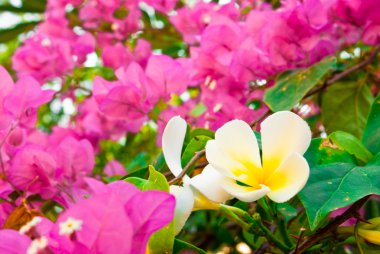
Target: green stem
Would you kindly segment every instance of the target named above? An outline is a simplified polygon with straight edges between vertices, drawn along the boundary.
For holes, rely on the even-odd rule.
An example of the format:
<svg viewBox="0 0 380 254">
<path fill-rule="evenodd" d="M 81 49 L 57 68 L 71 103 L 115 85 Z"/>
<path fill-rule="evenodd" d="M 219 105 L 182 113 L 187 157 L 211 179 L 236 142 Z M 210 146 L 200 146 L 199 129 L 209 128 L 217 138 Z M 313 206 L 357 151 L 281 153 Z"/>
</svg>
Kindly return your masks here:
<svg viewBox="0 0 380 254">
<path fill-rule="evenodd" d="M 251 217 L 253 224 L 259 228 L 268 240 L 272 242 L 280 249 L 285 253 L 289 253 L 289 252 L 291 249 L 278 239 L 266 226 L 262 223 L 260 214 L 256 213 Z"/>
<path fill-rule="evenodd" d="M 288 247 L 292 247 L 293 245 L 293 244 L 286 229 L 286 227 L 285 222 L 276 216 L 276 220 L 278 227 L 279 230 L 285 243 Z"/>
<path fill-rule="evenodd" d="M 364 254 L 364 252 L 360 243 L 360 239 L 358 234 L 358 230 L 359 220 L 357 220 L 357 221 L 354 228 L 354 232 L 356 244 L 358 248 L 360 254 Z"/>
<path fill-rule="evenodd" d="M 238 208 L 225 205 L 220 205 L 220 210 L 225 216 L 233 221 L 240 226 L 245 230 L 249 230 L 250 226 L 250 225 L 241 219 L 242 215 L 240 218 L 239 214 L 239 213 L 243 212 L 245 213 L 244 211 Z"/>
</svg>

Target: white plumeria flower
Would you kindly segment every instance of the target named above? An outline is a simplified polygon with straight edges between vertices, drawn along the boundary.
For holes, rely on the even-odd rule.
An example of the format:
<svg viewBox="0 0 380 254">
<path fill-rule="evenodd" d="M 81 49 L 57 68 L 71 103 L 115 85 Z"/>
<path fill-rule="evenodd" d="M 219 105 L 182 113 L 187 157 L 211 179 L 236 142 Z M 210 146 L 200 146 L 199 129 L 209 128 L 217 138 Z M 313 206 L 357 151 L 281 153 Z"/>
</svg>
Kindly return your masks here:
<svg viewBox="0 0 380 254">
<path fill-rule="evenodd" d="M 206 209 L 218 209 L 218 204 L 222 203 L 231 198 L 231 197 L 221 186 L 221 182 L 225 182 L 225 178 L 210 165 L 209 165 L 204 168 L 202 173 L 192 178 L 186 175 L 183 178 L 183 186 L 174 185 L 170 186 L 170 191 L 176 198 L 176 203 L 174 219 L 175 233 L 179 233 L 193 210 Z M 183 169 L 181 165 L 181 152 L 186 133 L 187 127 L 185 120 L 178 116 L 171 119 L 166 126 L 163 134 L 162 143 L 163 153 L 168 166 L 173 175 L 177 177 L 181 173 Z"/>
<path fill-rule="evenodd" d="M 60 223 L 59 226 L 59 235 L 67 235 L 69 236 L 75 232 L 81 230 L 83 222 L 82 220 L 75 219 L 71 217 L 70 217 L 65 221 Z"/>
<path fill-rule="evenodd" d="M 309 167 L 307 162 L 302 155 L 305 153 L 311 141 L 311 132 L 307 123 L 300 116 L 288 111 L 282 111 L 273 114 L 264 120 L 261 125 L 262 154 L 263 154 L 261 162 L 259 147 L 255 136 L 249 125 L 245 122 L 240 120 L 234 120 L 227 123 L 217 130 L 215 134 L 215 140 L 208 141 L 206 148 L 206 157 L 209 163 L 217 170 L 228 179 L 222 183 L 223 187 L 228 193 L 242 201 L 249 202 L 255 201 L 267 195 L 272 201 L 280 203 L 285 202 L 296 195 L 305 185 L 309 176 Z"/>
<path fill-rule="evenodd" d="M 43 236 L 39 238 L 33 240 L 27 250 L 27 254 L 38 254 L 40 251 L 45 249 L 48 245 L 48 239 L 45 237 Z"/>
</svg>

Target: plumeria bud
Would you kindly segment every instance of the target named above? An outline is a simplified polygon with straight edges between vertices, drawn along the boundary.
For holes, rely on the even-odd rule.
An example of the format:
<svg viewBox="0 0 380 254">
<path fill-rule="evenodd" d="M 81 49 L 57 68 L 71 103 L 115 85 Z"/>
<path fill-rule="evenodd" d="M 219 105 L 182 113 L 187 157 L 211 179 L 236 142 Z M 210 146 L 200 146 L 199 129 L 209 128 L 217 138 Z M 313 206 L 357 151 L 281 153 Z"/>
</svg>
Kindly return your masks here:
<svg viewBox="0 0 380 254">
<path fill-rule="evenodd" d="M 357 231 L 358 235 L 367 241 L 374 244 L 379 245 L 380 245 L 380 217 L 376 217 L 376 218 L 371 219 L 367 222 L 363 222 L 359 223 Z M 339 227 L 338 230 L 339 233 L 343 233 L 354 234 L 355 232 L 355 226 L 350 226 L 346 227 Z"/>
</svg>

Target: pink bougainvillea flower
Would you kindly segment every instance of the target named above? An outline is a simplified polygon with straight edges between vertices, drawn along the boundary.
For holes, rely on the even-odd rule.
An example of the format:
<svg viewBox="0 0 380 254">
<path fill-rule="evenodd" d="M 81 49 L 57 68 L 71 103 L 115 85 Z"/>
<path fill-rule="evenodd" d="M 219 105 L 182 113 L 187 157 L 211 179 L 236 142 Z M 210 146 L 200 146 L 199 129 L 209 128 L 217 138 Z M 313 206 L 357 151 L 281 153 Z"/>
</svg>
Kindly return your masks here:
<svg viewBox="0 0 380 254">
<path fill-rule="evenodd" d="M 74 138 L 69 136 L 61 141 L 58 146 L 53 149 L 56 159 L 57 163 L 57 167 L 61 170 L 62 176 L 68 183 L 73 183 L 79 180 L 85 176 L 89 176 L 91 173 L 95 163 L 94 158 L 95 157 L 93 148 L 90 142 L 84 139 L 79 141 Z"/>
<path fill-rule="evenodd" d="M 61 214 L 54 227 L 52 232 L 52 236 L 58 243 L 58 250 L 62 251 L 88 253 L 133 253 L 141 254 L 145 253 L 147 242 L 151 234 L 169 223 L 173 217 L 175 202 L 174 197 L 167 193 L 159 191 L 148 191 L 142 192 L 132 185 L 126 182 L 120 181 L 107 185 L 92 179 L 90 183 L 93 193 L 90 198 L 81 200 L 77 203 Z"/>
<path fill-rule="evenodd" d="M 41 148 L 35 145 L 27 145 L 18 151 L 14 156 L 10 164 L 9 168 L 6 169 L 7 176 L 10 182 L 16 187 L 21 190 L 36 194 L 40 194 L 44 199 L 52 198 L 56 192 L 55 185 L 57 184 L 56 179 L 56 171 L 57 167 L 55 159 Z"/>
<path fill-rule="evenodd" d="M 31 243 L 31 239 L 25 235 L 22 234 L 15 230 L 6 229 L 2 229 L 1 231 L 0 229 L 0 254 L 23 254 L 27 253 L 27 251 Z"/>
<path fill-rule="evenodd" d="M 18 80 L 13 88 L 11 93 L 5 98 L 4 103 L 4 107 L 13 117 L 19 121 L 19 123 L 25 126 L 33 127 L 36 123 L 37 111 L 38 107 L 50 101 L 54 95 L 54 91 L 50 90 L 41 90 L 40 84 L 34 79 L 30 77 L 23 77 Z"/>
<path fill-rule="evenodd" d="M 104 169 L 104 172 L 106 175 L 111 177 L 112 176 L 120 175 L 122 176 L 126 175 L 127 172 L 123 165 L 119 162 L 115 160 L 110 160 L 106 165 Z"/>
</svg>

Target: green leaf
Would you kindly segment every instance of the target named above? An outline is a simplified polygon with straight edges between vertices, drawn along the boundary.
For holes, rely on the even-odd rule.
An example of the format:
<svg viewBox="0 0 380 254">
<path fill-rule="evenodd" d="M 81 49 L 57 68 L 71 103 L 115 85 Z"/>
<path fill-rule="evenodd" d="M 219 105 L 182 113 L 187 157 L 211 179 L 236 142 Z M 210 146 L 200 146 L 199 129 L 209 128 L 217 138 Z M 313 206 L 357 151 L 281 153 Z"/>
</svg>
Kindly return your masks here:
<svg viewBox="0 0 380 254">
<path fill-rule="evenodd" d="M 332 57 L 327 57 L 327 58 L 307 69 L 302 69 L 284 73 L 277 78 L 274 86 L 266 90 L 264 97 L 264 101 L 269 107 L 273 112 L 284 110 L 289 110 L 294 107 L 297 103 L 301 101 L 304 96 L 315 86 L 319 83 L 322 78 L 330 71 L 334 69 L 335 64 L 336 60 Z"/>
<path fill-rule="evenodd" d="M 149 166 L 149 177 L 145 185 L 143 185 L 142 190 L 160 190 L 164 191 L 169 192 L 169 185 L 164 175 L 159 172 L 155 170 L 153 166 Z"/>
<path fill-rule="evenodd" d="M 358 139 L 354 136 L 348 133 L 342 131 L 338 131 L 329 135 L 330 140 L 340 148 L 355 156 L 358 159 L 366 163 L 370 160 L 373 156 L 364 146 L 359 139 Z"/>
<path fill-rule="evenodd" d="M 173 221 L 166 226 L 153 234 L 150 238 L 148 244 L 149 249 L 151 253 L 172 253 L 175 234 L 174 236 L 174 226 Z M 142 186 L 142 190 L 159 190 L 169 192 L 169 185 L 164 175 L 159 172 L 155 170 L 153 166 L 149 166 L 149 177 L 145 184 Z"/>
<path fill-rule="evenodd" d="M 138 188 L 142 190 L 144 185 L 146 184 L 147 180 L 141 178 L 135 177 L 128 177 L 123 180 L 127 182 L 128 182 L 134 185 Z"/>
<path fill-rule="evenodd" d="M 326 216 L 331 212 L 339 208 L 345 207 L 368 195 L 375 194 L 380 195 L 380 183 L 378 180 L 380 177 L 380 167 L 376 165 L 361 167 L 352 164 L 344 163 L 335 163 L 333 164 L 329 164 L 321 165 L 311 169 L 310 177 L 307 184 L 304 189 L 300 192 L 299 196 L 305 208 L 307 214 L 311 229 L 315 229 L 325 216 Z"/>
<path fill-rule="evenodd" d="M 380 152 L 380 94 L 379 94 L 373 103 L 371 107 L 371 108 L 367 122 L 364 130 L 363 137 L 363 142 L 370 151 L 375 154 L 376 153 Z"/>
<path fill-rule="evenodd" d="M 194 157 L 195 153 L 203 149 L 204 149 L 205 146 L 208 140 L 211 140 L 211 138 L 207 136 L 201 135 L 202 136 L 197 136 L 191 139 L 187 146 L 186 147 L 182 155 L 182 166 L 184 166 Z"/>
<path fill-rule="evenodd" d="M 288 203 L 281 203 L 277 204 L 277 206 L 278 211 L 282 214 L 283 218 L 284 216 L 285 223 L 289 222 L 292 219 L 297 216 L 297 209 L 292 206 Z"/>
<path fill-rule="evenodd" d="M 194 129 L 192 132 L 191 130 L 190 137 L 193 138 L 197 136 L 207 136 L 213 139 L 214 139 L 214 132 L 208 129 L 198 128 L 199 129 Z"/>
<path fill-rule="evenodd" d="M 344 163 L 348 163 L 355 164 L 356 162 L 354 157 L 334 144 L 330 139 L 316 138 L 312 140 L 310 145 L 304 156 L 308 162 L 310 168 L 312 168 L 319 165 L 335 163 L 337 162 Z"/>
<path fill-rule="evenodd" d="M 0 32 L 0 43 L 3 43 L 11 40 L 17 37 L 19 34 L 27 32 L 33 29 L 39 22 L 40 21 L 32 21 L 30 22 L 20 23 L 13 27 L 5 29 L 1 29 Z"/>
<path fill-rule="evenodd" d="M 197 254 L 195 253 L 201 254 L 205 254 L 207 253 L 203 250 L 191 244 L 186 242 L 179 239 L 175 239 L 174 243 L 173 252 L 175 254 L 186 254 L 184 253 L 193 254 Z"/>
<path fill-rule="evenodd" d="M 329 133 L 340 130 L 350 133 L 360 139 L 361 139 L 371 105 L 373 101 L 373 97 L 369 88 L 366 84 L 354 82 L 340 82 L 334 84 L 326 89 L 326 91 L 322 97 L 322 121 L 326 129 L 327 133 Z"/>
</svg>

